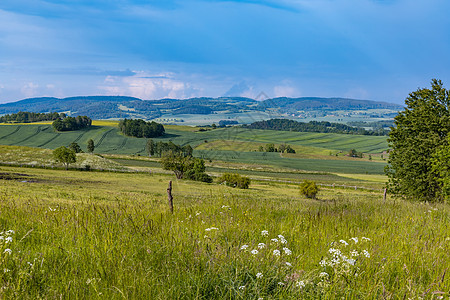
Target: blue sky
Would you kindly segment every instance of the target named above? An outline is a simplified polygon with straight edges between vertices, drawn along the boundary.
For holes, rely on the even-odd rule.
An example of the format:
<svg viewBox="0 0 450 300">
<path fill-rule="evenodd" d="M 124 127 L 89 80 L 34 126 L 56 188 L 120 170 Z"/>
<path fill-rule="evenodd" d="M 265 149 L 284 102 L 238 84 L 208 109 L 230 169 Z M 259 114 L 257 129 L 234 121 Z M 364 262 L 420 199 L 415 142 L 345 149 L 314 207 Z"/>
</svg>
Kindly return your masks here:
<svg viewBox="0 0 450 300">
<path fill-rule="evenodd" d="M 450 88 L 450 0 L 248 0 L 244 1 L 194 0 L 0 0 L 0 103 L 38 96 L 62 97 L 80 95 L 127 95 L 145 99 L 174 98 L 234 96 L 255 97 L 262 92 L 270 97 L 287 96 L 345 97 L 402 103 L 408 94 L 420 87 L 428 87 L 432 78 L 439 78 Z"/>
</svg>

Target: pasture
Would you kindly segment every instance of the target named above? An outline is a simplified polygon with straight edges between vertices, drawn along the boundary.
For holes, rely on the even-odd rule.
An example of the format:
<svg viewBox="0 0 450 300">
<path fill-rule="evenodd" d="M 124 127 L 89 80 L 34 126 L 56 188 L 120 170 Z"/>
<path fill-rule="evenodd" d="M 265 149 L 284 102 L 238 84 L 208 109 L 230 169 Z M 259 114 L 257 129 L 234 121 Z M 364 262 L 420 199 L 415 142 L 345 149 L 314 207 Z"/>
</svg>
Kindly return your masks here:
<svg viewBox="0 0 450 300">
<path fill-rule="evenodd" d="M 254 181 L 248 190 L 238 190 L 222 185 L 176 180 L 172 174 L 85 172 L 1 166 L 0 171 L 0 228 L 3 238 L 1 242 L 1 297 L 21 299 L 53 298 L 124 299 L 287 299 L 436 299 L 449 296 L 450 282 L 447 272 L 450 250 L 449 207 L 444 204 L 413 203 L 389 198 L 383 203 L 381 191 L 373 191 L 322 187 L 317 200 L 307 199 L 299 194 L 297 184 L 274 182 Z M 166 189 L 169 180 L 174 180 L 173 192 L 175 207 L 173 216 L 168 210 Z"/>
</svg>

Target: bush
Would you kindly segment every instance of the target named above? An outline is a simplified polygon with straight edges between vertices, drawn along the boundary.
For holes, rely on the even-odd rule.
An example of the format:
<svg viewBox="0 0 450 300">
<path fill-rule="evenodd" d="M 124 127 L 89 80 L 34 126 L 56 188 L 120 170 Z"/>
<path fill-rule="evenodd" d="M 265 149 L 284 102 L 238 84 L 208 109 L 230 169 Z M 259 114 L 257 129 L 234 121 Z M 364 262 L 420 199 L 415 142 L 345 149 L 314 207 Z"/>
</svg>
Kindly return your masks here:
<svg viewBox="0 0 450 300">
<path fill-rule="evenodd" d="M 319 188 L 314 181 L 306 180 L 300 185 L 300 193 L 308 198 L 316 199 L 316 196 L 319 190 Z"/>
<path fill-rule="evenodd" d="M 234 173 L 225 173 L 218 179 L 219 183 L 225 183 L 227 186 L 236 187 L 243 189 L 248 189 L 248 188 L 250 184 L 250 178 L 242 176 L 238 174 Z"/>
</svg>

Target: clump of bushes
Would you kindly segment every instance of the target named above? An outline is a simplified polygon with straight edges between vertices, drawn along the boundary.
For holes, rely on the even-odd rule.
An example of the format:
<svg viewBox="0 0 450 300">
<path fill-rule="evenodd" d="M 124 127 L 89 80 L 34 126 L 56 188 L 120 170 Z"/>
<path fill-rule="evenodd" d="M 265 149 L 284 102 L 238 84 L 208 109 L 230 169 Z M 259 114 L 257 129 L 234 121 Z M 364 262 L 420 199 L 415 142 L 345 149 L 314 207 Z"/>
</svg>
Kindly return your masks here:
<svg viewBox="0 0 450 300">
<path fill-rule="evenodd" d="M 219 183 L 224 183 L 228 186 L 235 187 L 243 189 L 248 189 L 248 188 L 250 184 L 250 178 L 234 173 L 224 173 L 218 180 Z"/>
<path fill-rule="evenodd" d="M 316 196 L 319 190 L 319 188 L 315 182 L 314 181 L 306 180 L 300 185 L 300 193 L 308 198 L 316 199 Z"/>
</svg>

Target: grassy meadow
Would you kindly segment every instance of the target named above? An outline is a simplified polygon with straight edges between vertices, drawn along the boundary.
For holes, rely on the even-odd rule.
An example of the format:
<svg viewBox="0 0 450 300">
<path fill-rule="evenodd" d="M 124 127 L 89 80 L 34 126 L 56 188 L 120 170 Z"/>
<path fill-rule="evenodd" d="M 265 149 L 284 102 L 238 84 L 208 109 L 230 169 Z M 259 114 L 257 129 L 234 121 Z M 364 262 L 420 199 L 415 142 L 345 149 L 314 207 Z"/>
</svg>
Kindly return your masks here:
<svg viewBox="0 0 450 300">
<path fill-rule="evenodd" d="M 0 274 L 2 280 L 0 294 L 2 298 L 31 299 L 79 299 L 334 299 L 436 299 L 449 296 L 450 279 L 447 275 L 450 249 L 449 208 L 444 204 L 413 203 L 389 198 L 384 203 L 382 193 L 358 189 L 322 188 L 316 201 L 300 196 L 297 184 L 256 181 L 246 190 L 238 190 L 222 185 L 176 180 L 172 174 L 86 172 L 2 166 L 0 170 L 0 197 L 1 263 Z M 169 213 L 166 190 L 169 180 L 174 180 L 173 191 L 175 210 L 173 215 Z"/>
</svg>

